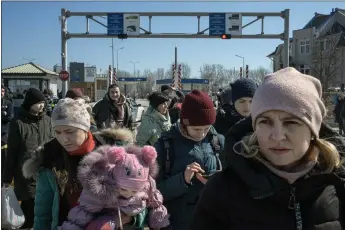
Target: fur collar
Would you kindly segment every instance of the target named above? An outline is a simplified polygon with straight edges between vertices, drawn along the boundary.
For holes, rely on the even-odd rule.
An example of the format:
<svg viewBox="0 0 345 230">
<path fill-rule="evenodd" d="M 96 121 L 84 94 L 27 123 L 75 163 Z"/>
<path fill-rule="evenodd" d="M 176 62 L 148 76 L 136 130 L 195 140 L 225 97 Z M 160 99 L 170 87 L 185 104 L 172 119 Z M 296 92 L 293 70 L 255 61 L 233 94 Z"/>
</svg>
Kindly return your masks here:
<svg viewBox="0 0 345 230">
<path fill-rule="evenodd" d="M 109 156 L 107 154 L 105 150 L 110 147 L 105 145 L 101 147 L 95 152 L 84 157 L 80 163 L 80 165 L 78 168 L 78 179 L 84 188 L 85 188 L 89 191 L 94 195 L 100 197 L 100 199 L 107 199 L 113 195 L 117 188 L 117 186 L 113 178 L 109 174 L 109 165 L 112 165 L 109 160 Z M 153 178 L 157 176 L 158 172 L 158 165 L 155 161 L 155 163 L 149 166 L 149 175 Z M 125 146 L 126 152 L 135 152 L 140 153 L 140 148 L 136 146 L 132 145 Z"/>
<path fill-rule="evenodd" d="M 58 143 L 55 138 L 42 146 L 38 147 L 35 152 L 32 153 L 29 159 L 25 161 L 22 168 L 24 178 L 36 178 L 40 168 L 42 167 L 44 160 L 48 156 L 52 155 L 52 152 L 57 151 L 63 151 L 62 146 Z M 116 141 L 124 141 L 129 143 L 133 143 L 134 139 L 134 134 L 130 130 L 126 129 L 105 129 L 100 131 L 93 133 L 94 138 L 97 142 L 96 146 L 107 144 L 111 144 L 112 145 L 116 143 Z"/>
</svg>

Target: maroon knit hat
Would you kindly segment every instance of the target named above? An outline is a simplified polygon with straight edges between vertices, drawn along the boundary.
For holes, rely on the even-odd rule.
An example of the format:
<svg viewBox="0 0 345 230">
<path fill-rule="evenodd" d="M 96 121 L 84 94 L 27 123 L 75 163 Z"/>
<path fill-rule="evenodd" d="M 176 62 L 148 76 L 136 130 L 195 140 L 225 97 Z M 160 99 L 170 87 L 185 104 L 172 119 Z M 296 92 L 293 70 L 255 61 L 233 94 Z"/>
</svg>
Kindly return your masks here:
<svg viewBox="0 0 345 230">
<path fill-rule="evenodd" d="M 190 126 L 196 126 L 213 125 L 216 120 L 216 111 L 212 100 L 207 93 L 199 90 L 193 90 L 185 96 L 185 98 L 182 104 L 180 116 L 180 121 L 183 125 Z"/>
<path fill-rule="evenodd" d="M 71 98 L 74 99 L 79 98 L 77 97 L 82 98 L 83 96 L 83 94 L 80 89 L 76 88 L 71 88 L 73 89 L 68 90 L 65 97 Z"/>
</svg>

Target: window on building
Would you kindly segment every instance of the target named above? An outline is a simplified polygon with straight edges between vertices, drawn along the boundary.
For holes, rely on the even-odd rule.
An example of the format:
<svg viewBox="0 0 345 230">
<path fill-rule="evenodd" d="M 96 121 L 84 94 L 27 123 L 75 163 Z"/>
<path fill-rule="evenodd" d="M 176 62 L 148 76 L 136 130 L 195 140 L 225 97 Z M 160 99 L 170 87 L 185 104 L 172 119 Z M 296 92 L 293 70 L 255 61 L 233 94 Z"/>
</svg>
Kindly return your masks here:
<svg viewBox="0 0 345 230">
<path fill-rule="evenodd" d="M 40 89 L 39 82 L 39 80 L 31 79 L 23 80 L 25 79 L 17 79 L 19 80 L 12 79 L 14 80 L 10 79 L 12 80 L 8 80 L 8 88 L 14 93 L 18 93 L 22 94 L 24 90 L 26 90 L 31 87 L 34 88 Z"/>
<path fill-rule="evenodd" d="M 331 47 L 331 41 L 328 39 L 326 39 L 324 43 L 325 45 L 324 50 L 329 50 Z"/>
<path fill-rule="evenodd" d="M 321 40 L 320 43 L 320 49 L 321 51 L 328 50 L 331 48 L 331 41 L 328 39 L 323 39 L 325 40 Z"/>
<path fill-rule="evenodd" d="M 303 54 L 309 54 L 310 50 L 310 41 L 308 40 L 303 40 L 305 41 L 301 41 L 300 44 L 300 53 Z"/>
<path fill-rule="evenodd" d="M 304 64 L 300 65 L 299 71 L 304 74 L 305 74 L 309 75 L 310 73 L 310 69 L 308 65 L 302 65 Z"/>
<path fill-rule="evenodd" d="M 320 50 L 323 51 L 324 51 L 325 45 L 325 43 L 323 39 L 321 42 L 320 40 Z"/>
</svg>

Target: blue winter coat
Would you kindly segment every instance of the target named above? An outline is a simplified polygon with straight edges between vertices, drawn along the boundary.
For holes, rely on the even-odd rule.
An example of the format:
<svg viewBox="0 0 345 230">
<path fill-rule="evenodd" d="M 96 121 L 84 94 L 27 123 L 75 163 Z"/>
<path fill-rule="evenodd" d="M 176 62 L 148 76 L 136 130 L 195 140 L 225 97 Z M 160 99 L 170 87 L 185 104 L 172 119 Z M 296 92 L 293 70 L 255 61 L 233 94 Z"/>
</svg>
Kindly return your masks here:
<svg viewBox="0 0 345 230">
<path fill-rule="evenodd" d="M 199 163 L 206 173 L 217 170 L 217 159 L 213 150 L 210 136 L 217 135 L 221 151 L 224 149 L 224 137 L 216 132 L 216 130 L 212 127 L 207 137 L 202 142 L 196 142 L 185 137 L 181 133 L 178 126 L 179 122 L 173 125 L 170 131 L 164 132 L 155 145 L 158 155 L 158 163 L 160 167 L 160 171 L 156 180 L 157 182 L 157 187 L 163 195 L 164 201 L 170 215 L 170 220 L 173 229 L 183 230 L 188 229 L 189 224 L 201 191 L 204 186 L 200 181 L 195 178 L 193 178 L 191 186 L 187 186 L 184 179 L 184 173 L 186 166 L 194 162 Z M 171 151 L 173 151 L 173 163 L 171 169 L 171 175 L 167 178 L 165 169 L 166 159 L 166 149 L 164 146 L 164 140 L 170 140 Z"/>
</svg>

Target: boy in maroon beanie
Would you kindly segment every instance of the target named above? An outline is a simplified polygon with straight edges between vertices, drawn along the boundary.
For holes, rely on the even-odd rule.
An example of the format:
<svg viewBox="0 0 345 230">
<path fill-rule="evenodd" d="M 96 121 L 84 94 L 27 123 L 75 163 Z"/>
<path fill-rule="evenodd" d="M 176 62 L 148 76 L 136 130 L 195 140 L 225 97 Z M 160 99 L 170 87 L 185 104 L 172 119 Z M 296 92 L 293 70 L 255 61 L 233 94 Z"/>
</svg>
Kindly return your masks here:
<svg viewBox="0 0 345 230">
<path fill-rule="evenodd" d="M 72 98 L 72 99 L 83 98 L 83 94 L 80 89 L 76 88 L 71 88 L 73 89 L 68 90 L 65 97 Z"/>
<path fill-rule="evenodd" d="M 170 218 L 171 224 L 173 229 L 185 230 L 189 229 L 189 223 L 200 193 L 207 181 L 207 178 L 218 170 L 221 170 L 221 165 L 218 156 L 218 152 L 222 150 L 224 145 L 224 137 L 218 134 L 212 125 L 216 122 L 216 112 L 212 100 L 207 93 L 199 90 L 194 90 L 186 95 L 181 107 L 180 120 L 175 123 L 169 131 L 162 133 L 155 145 L 158 154 L 159 174 L 157 180 L 157 187 L 161 192 L 171 217 Z"/>
</svg>

